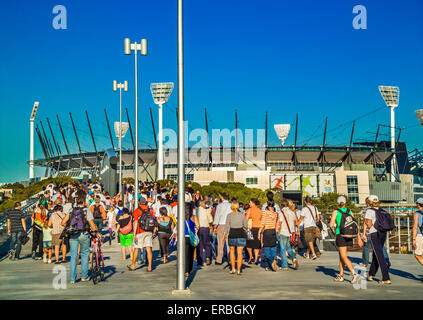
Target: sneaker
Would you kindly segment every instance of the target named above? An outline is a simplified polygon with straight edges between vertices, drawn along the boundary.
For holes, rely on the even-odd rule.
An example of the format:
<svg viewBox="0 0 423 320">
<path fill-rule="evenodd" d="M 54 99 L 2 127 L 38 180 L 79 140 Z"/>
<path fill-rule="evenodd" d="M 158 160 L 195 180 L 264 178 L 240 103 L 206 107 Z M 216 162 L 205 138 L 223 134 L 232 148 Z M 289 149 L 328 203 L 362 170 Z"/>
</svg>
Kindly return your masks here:
<svg viewBox="0 0 423 320">
<path fill-rule="evenodd" d="M 295 269 L 297 270 L 299 268 L 299 264 L 297 260 L 298 259 L 295 259 L 293 260 L 294 268 Z"/>
<path fill-rule="evenodd" d="M 314 255 L 310 256 L 310 259 L 313 260 L 317 259 L 317 257 L 315 253 Z"/>
<path fill-rule="evenodd" d="M 211 262 L 210 258 L 206 258 L 206 265 L 210 265 L 211 263 Z"/>
<path fill-rule="evenodd" d="M 81 282 L 85 282 L 90 281 L 90 278 L 88 277 L 86 278 L 81 278 Z"/>
<path fill-rule="evenodd" d="M 379 284 L 382 285 L 389 285 L 393 283 L 389 280 L 385 280 L 387 281 L 379 281 Z"/>
<path fill-rule="evenodd" d="M 344 282 L 344 280 L 343 276 L 342 276 L 338 274 L 337 275 L 334 279 L 335 282 Z"/>
<path fill-rule="evenodd" d="M 32 259 L 34 259 L 35 261 L 36 256 L 34 251 L 32 254 Z"/>
<path fill-rule="evenodd" d="M 36 259 L 34 260 L 42 260 L 43 258 L 38 256 L 34 258 Z"/>
<path fill-rule="evenodd" d="M 351 283 L 353 284 L 357 283 L 359 276 L 356 272 L 354 275 L 353 273 L 353 279 L 352 277 Z"/>
<path fill-rule="evenodd" d="M 70 281 L 70 284 L 75 284 L 75 281 Z"/>
<path fill-rule="evenodd" d="M 304 253 L 303 257 L 306 259 L 310 258 L 308 257 L 310 256 L 306 253 Z"/>
<path fill-rule="evenodd" d="M 13 249 L 12 248 L 9 252 L 9 259 L 12 260 L 15 256 L 15 250 Z"/>
<path fill-rule="evenodd" d="M 280 267 L 279 270 L 286 271 L 290 270 L 288 269 L 290 268 L 284 268 Z"/>
<path fill-rule="evenodd" d="M 373 276 L 368 276 L 367 280 L 369 281 L 373 281 Z"/>
</svg>

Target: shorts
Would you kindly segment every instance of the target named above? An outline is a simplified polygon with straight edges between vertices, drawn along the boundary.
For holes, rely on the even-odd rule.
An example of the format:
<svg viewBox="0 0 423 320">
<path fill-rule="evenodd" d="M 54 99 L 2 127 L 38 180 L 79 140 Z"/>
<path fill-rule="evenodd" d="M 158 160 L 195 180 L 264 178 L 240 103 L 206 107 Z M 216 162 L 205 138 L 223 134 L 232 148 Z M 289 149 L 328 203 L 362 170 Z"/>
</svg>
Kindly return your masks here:
<svg viewBox="0 0 423 320">
<path fill-rule="evenodd" d="M 347 238 L 343 237 L 339 234 L 337 235 L 336 236 L 336 246 L 339 247 L 353 247 L 353 238 Z"/>
<path fill-rule="evenodd" d="M 64 239 L 60 239 L 60 234 L 53 234 L 52 237 L 52 246 L 59 246 L 63 244 L 64 244 Z"/>
<path fill-rule="evenodd" d="M 423 256 L 423 235 L 419 234 L 416 237 L 416 245 L 417 245 L 416 249 L 414 253 L 417 256 Z"/>
<path fill-rule="evenodd" d="M 120 243 L 122 247 L 129 247 L 133 245 L 133 233 L 130 233 L 126 235 L 124 235 L 121 233 L 119 233 Z"/>
<path fill-rule="evenodd" d="M 152 247 L 152 232 L 145 232 L 136 235 L 137 239 L 137 243 L 134 242 L 134 248 L 135 248 L 141 249 L 147 247 Z"/>
<path fill-rule="evenodd" d="M 231 247 L 242 247 L 246 246 L 247 240 L 244 238 L 228 238 L 228 245 Z"/>
<path fill-rule="evenodd" d="M 46 249 L 51 249 L 52 247 L 52 241 L 43 241 L 43 248 Z"/>
<path fill-rule="evenodd" d="M 305 236 L 305 240 L 307 243 L 312 242 L 314 242 L 316 238 L 315 235 L 315 228 L 317 227 L 308 227 L 304 229 Z"/>
</svg>

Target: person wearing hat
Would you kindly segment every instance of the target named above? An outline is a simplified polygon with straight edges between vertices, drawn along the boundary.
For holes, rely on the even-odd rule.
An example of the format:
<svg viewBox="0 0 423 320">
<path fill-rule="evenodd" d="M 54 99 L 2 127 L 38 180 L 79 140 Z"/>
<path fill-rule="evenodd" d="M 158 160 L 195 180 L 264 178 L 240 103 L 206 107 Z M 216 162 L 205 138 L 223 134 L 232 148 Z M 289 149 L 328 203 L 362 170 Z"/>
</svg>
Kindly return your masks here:
<svg viewBox="0 0 423 320">
<path fill-rule="evenodd" d="M 375 229 L 374 225 L 377 218 L 376 213 L 380 208 L 380 201 L 376 195 L 370 195 L 368 199 L 370 207 L 366 212 L 365 219 L 365 223 L 369 229 L 369 235 L 372 247 L 373 247 L 372 262 L 369 270 L 368 281 L 372 281 L 379 267 L 380 267 L 382 274 L 382 279 L 379 283 L 383 285 L 392 283 L 389 276 L 388 265 L 383 253 L 383 249 L 386 239 L 387 235 L 385 232 L 381 232 Z"/>
<path fill-rule="evenodd" d="M 338 273 L 333 281 L 340 282 L 344 282 L 344 277 L 343 277 L 345 266 L 348 268 L 353 275 L 351 282 L 353 284 L 357 282 L 359 275 L 355 272 L 351 262 L 347 255 L 348 247 L 353 247 L 353 238 L 346 238 L 341 235 L 340 231 L 341 219 L 344 214 L 348 214 L 354 217 L 352 211 L 346 207 L 346 198 L 343 196 L 339 196 L 337 200 L 338 205 L 338 209 L 333 211 L 329 226 L 332 230 L 336 225 L 335 235 L 336 233 L 336 244 L 338 248 L 339 254 L 339 275 Z M 362 247 L 363 245 L 362 241 L 359 235 L 357 235 L 358 241 L 359 246 Z"/>
<path fill-rule="evenodd" d="M 144 230 L 139 226 L 138 222 L 142 215 L 149 213 L 155 220 L 155 216 L 153 210 L 148 207 L 146 199 L 142 197 L 139 201 L 139 207 L 134 212 L 133 226 L 134 238 L 134 251 L 133 255 L 132 264 L 127 266 L 129 270 L 134 271 L 135 267 L 136 260 L 138 259 L 138 255 L 139 249 L 146 248 L 148 265 L 147 271 L 150 272 L 152 271 L 152 260 L 153 256 L 152 251 L 152 245 L 153 235 L 157 230 L 156 226 L 153 231 L 148 230 Z"/>
<path fill-rule="evenodd" d="M 416 202 L 416 203 L 418 210 L 414 213 L 413 234 L 413 246 L 415 249 L 414 255 L 418 262 L 423 266 L 423 198 L 418 198 Z"/>
</svg>

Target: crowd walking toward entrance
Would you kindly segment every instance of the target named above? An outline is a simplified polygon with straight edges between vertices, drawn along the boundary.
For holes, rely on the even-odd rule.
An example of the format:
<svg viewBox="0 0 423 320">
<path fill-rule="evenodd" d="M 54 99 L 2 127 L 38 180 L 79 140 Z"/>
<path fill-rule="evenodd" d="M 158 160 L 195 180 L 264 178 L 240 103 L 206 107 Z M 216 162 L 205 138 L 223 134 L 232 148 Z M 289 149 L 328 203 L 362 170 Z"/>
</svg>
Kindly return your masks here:
<svg viewBox="0 0 423 320">
<path fill-rule="evenodd" d="M 218 198 L 205 195 L 188 185 L 185 195 L 185 235 L 186 265 L 185 276 L 189 277 L 195 269 L 214 264 L 218 266 L 227 263 L 230 275 L 247 276 L 247 267 L 261 268 L 265 271 L 299 272 L 301 264 L 321 258 L 318 242 L 324 232 L 332 233 L 339 257 L 339 271 L 334 278 L 334 282 L 344 282 L 346 270 L 351 274 L 351 283 L 356 283 L 359 277 L 347 251 L 357 244 L 362 250 L 362 261 L 359 266 L 368 269 L 367 281 L 373 281 L 380 268 L 382 286 L 392 284 L 389 272 L 391 264 L 385 245 L 387 233 L 395 227 L 389 214 L 383 210 L 377 195 L 370 195 L 366 200 L 367 206 L 361 214 L 364 220 L 362 232 L 355 216 L 347 205 L 347 199 L 341 195 L 337 201 L 338 206 L 327 221 L 313 203 L 313 198 L 306 196 L 302 207 L 288 199 L 282 199 L 276 204 L 272 190 L 267 192 L 267 201 L 262 203 L 256 198 L 251 198 L 248 204 L 243 204 L 224 191 Z M 49 185 L 39 197 L 31 218 L 32 242 L 31 258 L 49 264 L 62 264 L 70 262 L 70 283 L 89 281 L 93 277 L 94 265 L 101 271 L 103 260 L 101 245 L 116 242 L 121 246 L 121 261 L 128 261 L 126 270 L 132 272 L 153 272 L 158 263 L 168 264 L 171 254 L 177 250 L 178 192 L 176 185 L 148 182 L 139 184 L 140 195 L 135 195 L 134 185 L 125 182 L 122 194 L 109 195 L 100 183 L 74 183 L 63 185 Z M 28 241 L 27 226 L 21 205 L 18 201 L 12 209 L 8 211 L 7 225 L 10 241 L 9 259 L 15 261 L 20 260 L 22 247 Z M 414 255 L 418 263 L 423 266 L 423 198 L 416 201 L 417 209 L 413 217 L 414 222 L 412 231 Z M 156 240 L 159 246 L 160 262 L 154 255 L 153 248 Z M 139 206 L 135 209 L 135 197 L 138 197 Z M 78 264 L 81 268 L 78 278 Z M 109 264 L 118 263 L 109 260 Z"/>
</svg>

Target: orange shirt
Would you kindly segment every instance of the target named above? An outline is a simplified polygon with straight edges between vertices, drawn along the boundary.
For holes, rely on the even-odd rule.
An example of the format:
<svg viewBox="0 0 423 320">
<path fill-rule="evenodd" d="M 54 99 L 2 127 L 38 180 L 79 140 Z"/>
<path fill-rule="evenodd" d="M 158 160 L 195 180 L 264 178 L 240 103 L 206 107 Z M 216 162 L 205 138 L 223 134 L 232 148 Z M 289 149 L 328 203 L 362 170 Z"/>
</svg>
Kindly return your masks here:
<svg viewBox="0 0 423 320">
<path fill-rule="evenodd" d="M 249 219 L 252 219 L 252 228 L 258 228 L 260 227 L 263 211 L 257 207 L 253 207 L 248 210 L 249 214 Z"/>
<path fill-rule="evenodd" d="M 153 217 L 154 219 L 155 217 L 155 216 L 152 209 L 148 208 L 148 206 L 146 205 L 140 205 L 134 212 L 134 221 L 137 221 L 137 223 L 140 217 L 141 217 L 143 213 L 140 208 L 141 208 L 145 211 L 147 211 L 149 210 Z M 140 228 L 139 224 L 138 223 L 136 234 L 138 234 L 146 232 L 146 231 Z"/>
<path fill-rule="evenodd" d="M 276 212 L 272 212 L 267 210 L 266 209 L 263 213 L 260 226 L 265 229 L 276 229 L 276 231 L 279 231 L 281 225 L 281 221 L 278 218 L 278 213 Z"/>
</svg>

